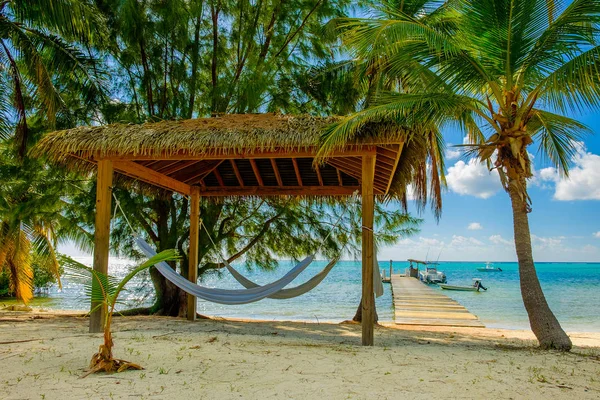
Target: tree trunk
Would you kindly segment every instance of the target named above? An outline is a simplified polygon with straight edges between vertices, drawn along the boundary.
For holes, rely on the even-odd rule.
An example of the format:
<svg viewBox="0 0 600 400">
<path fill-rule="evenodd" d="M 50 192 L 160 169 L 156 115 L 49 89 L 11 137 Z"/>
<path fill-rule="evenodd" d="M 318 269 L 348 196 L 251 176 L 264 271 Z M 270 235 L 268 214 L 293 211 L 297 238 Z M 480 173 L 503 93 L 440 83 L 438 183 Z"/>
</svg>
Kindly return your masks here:
<svg viewBox="0 0 600 400">
<path fill-rule="evenodd" d="M 572 348 L 572 342 L 560 325 L 547 303 L 537 276 L 533 259 L 527 205 L 525 201 L 521 196 L 519 190 L 509 177 L 509 194 L 512 202 L 514 231 L 514 238 L 519 266 L 520 284 L 524 305 L 528 314 L 531 328 L 538 340 L 542 349 L 553 349 L 568 351 Z M 526 194 L 526 180 L 522 178 L 521 185 Z"/>
<path fill-rule="evenodd" d="M 356 322 L 362 322 L 362 298 L 361 300 L 356 311 L 355 315 L 352 320 Z M 374 315 L 374 323 L 377 323 L 378 321 L 378 315 L 375 306 Z M 373 304 L 375 304 L 375 301 L 373 297 Z"/>
<path fill-rule="evenodd" d="M 152 314 L 165 316 L 182 317 L 187 317 L 187 298 L 186 293 L 164 278 L 155 268 L 151 268 L 150 273 L 155 290 L 156 298 L 155 302 L 152 308 Z"/>
</svg>

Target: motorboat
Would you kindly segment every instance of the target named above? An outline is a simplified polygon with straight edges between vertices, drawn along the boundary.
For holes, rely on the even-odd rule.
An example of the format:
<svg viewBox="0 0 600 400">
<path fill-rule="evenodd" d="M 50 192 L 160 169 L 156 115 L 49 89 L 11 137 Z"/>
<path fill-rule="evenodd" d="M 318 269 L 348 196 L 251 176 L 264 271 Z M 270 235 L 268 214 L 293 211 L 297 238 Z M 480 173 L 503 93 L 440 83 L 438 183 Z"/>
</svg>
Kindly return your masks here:
<svg viewBox="0 0 600 400">
<path fill-rule="evenodd" d="M 479 278 L 474 278 L 473 281 L 473 285 L 471 286 L 459 286 L 443 284 L 439 284 L 439 286 L 443 289 L 447 290 L 464 291 L 471 291 L 478 292 L 482 290 L 486 291 L 488 289 L 481 284 L 481 279 Z"/>
<path fill-rule="evenodd" d="M 485 267 L 479 267 L 476 269 L 480 272 L 502 272 L 502 269 L 498 267 L 494 267 L 490 262 L 486 262 L 486 263 Z"/>
<path fill-rule="evenodd" d="M 409 259 L 410 264 L 409 271 L 413 271 L 416 269 L 418 272 L 417 276 L 421 281 L 425 283 L 432 284 L 444 283 L 447 281 L 445 273 L 437 270 L 438 262 L 423 261 L 419 260 Z M 418 268 L 421 264 L 425 268 L 423 269 Z M 413 264 L 416 264 L 416 267 L 413 267 Z M 409 276 L 413 276 L 411 273 Z"/>
</svg>

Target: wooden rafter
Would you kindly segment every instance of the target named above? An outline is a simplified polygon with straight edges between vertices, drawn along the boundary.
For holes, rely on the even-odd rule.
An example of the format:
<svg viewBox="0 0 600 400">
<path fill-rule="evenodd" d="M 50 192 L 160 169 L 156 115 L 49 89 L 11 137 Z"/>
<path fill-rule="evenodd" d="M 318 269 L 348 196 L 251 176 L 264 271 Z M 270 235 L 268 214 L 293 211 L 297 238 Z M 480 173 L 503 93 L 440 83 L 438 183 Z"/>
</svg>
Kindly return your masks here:
<svg viewBox="0 0 600 400">
<path fill-rule="evenodd" d="M 396 158 L 398 153 L 395 149 L 393 150 L 380 146 L 377 149 L 378 156 L 381 155 L 385 157 L 387 157 L 393 160 L 394 159 Z"/>
<path fill-rule="evenodd" d="M 213 173 L 219 184 L 219 186 L 225 187 L 225 184 L 218 170 L 218 168 L 215 168 L 213 171 Z"/>
<path fill-rule="evenodd" d="M 131 161 L 115 161 L 113 164 L 114 170 L 118 172 L 136 179 L 138 179 L 156 186 L 177 192 L 182 194 L 189 195 L 190 193 L 190 186 L 184 183 L 153 170 Z"/>
<path fill-rule="evenodd" d="M 251 159 L 249 160 L 255 176 L 260 187 L 264 186 L 264 183 L 258 167 L 256 163 L 255 159 Z"/>
<path fill-rule="evenodd" d="M 204 168 L 200 169 L 190 176 L 186 176 L 184 179 L 184 183 L 192 185 L 202 181 L 206 177 L 224 161 L 218 161 L 214 160 L 216 161 L 209 162 Z"/>
<path fill-rule="evenodd" d="M 165 164 L 157 168 L 151 168 L 158 172 L 165 174 L 165 175 L 169 173 L 165 172 L 165 170 L 167 170 L 171 167 L 178 164 L 181 161 L 180 160 L 176 160 L 172 161 L 163 163 Z"/>
<path fill-rule="evenodd" d="M 233 168 L 234 172 L 239 184 L 239 186 L 244 187 L 245 185 L 239 170 L 235 161 L 236 160 L 230 159 L 230 162 Z"/>
<path fill-rule="evenodd" d="M 275 159 L 271 157 L 270 161 L 275 174 L 276 180 L 277 180 L 278 186 L 283 186 L 283 184 L 281 176 Z"/>
<path fill-rule="evenodd" d="M 315 168 L 318 180 L 320 186 L 323 186 L 323 180 L 320 169 L 319 164 L 318 166 L 317 164 Z"/>
<path fill-rule="evenodd" d="M 292 161 L 296 176 L 297 180 L 299 186 L 303 186 L 302 178 L 300 172 L 298 164 L 296 158 L 292 158 Z"/>
<path fill-rule="evenodd" d="M 319 196 L 343 196 L 350 195 L 360 188 L 359 186 L 348 186 L 344 187 L 336 186 L 293 186 L 271 187 L 267 186 L 261 187 L 256 186 L 234 187 L 207 187 L 199 188 L 201 195 L 206 197 L 210 196 L 214 197 L 233 196 Z"/>
<path fill-rule="evenodd" d="M 191 161 L 178 162 L 171 166 L 167 168 L 161 169 L 158 171 L 166 175 L 170 175 L 189 167 L 197 163 L 199 161 L 193 160 L 189 160 Z"/>
<path fill-rule="evenodd" d="M 392 181 L 393 183 L 393 178 L 396 172 L 400 157 L 403 149 L 404 143 L 400 143 L 397 155 L 393 169 L 391 174 L 391 178 L 389 180 L 388 185 L 387 183 L 386 193 L 388 193 L 391 187 Z"/>
<path fill-rule="evenodd" d="M 348 175 L 351 176 L 360 181 L 362 180 L 362 169 L 358 169 L 356 166 L 352 165 L 345 164 L 339 160 L 330 159 L 328 162 L 331 165 L 341 170 Z M 378 190 L 375 190 L 379 193 L 387 193 L 387 181 L 383 182 L 381 177 L 376 175 L 374 181 L 374 187 Z"/>
</svg>

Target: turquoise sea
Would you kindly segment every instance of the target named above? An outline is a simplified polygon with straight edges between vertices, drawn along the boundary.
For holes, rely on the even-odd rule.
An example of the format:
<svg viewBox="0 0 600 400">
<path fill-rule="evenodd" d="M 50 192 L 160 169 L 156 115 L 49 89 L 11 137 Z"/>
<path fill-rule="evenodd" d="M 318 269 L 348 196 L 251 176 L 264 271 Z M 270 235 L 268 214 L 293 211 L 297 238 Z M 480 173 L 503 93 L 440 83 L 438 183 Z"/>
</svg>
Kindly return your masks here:
<svg viewBox="0 0 600 400">
<path fill-rule="evenodd" d="M 252 304 L 237 306 L 227 306 L 202 301 L 198 301 L 198 312 L 214 316 L 276 320 L 301 320 L 337 322 L 352 318 L 359 302 L 361 289 L 361 267 L 358 261 L 341 261 L 318 287 L 305 295 L 289 300 L 263 300 Z M 469 285 L 474 277 L 482 278 L 489 291 L 480 293 L 443 291 L 479 317 L 486 326 L 491 327 L 515 329 L 529 329 L 527 316 L 521 301 L 517 263 L 493 263 L 504 272 L 488 273 L 478 272 L 475 268 L 484 266 L 484 263 L 468 262 L 440 262 L 439 270 L 446 272 L 450 284 Z M 538 275 L 549 305 L 565 329 L 571 331 L 600 332 L 600 263 L 536 263 Z M 56 309 L 87 309 L 88 303 L 82 293 L 81 286 L 64 277 L 62 291 L 55 287 L 50 288 L 46 296 L 35 300 L 34 304 Z M 142 276 L 130 284 L 125 304 L 120 307 L 128 307 L 151 303 L 151 284 L 147 276 Z M 260 284 L 267 283 L 283 275 L 293 264 L 289 261 L 282 261 L 278 270 L 273 272 L 247 271 L 241 263 L 235 266 L 249 278 Z M 377 310 L 381 321 L 393 321 L 393 311 L 389 284 L 384 284 L 385 294 L 377 300 Z M 242 287 L 225 271 L 221 276 L 213 275 L 204 280 L 201 284 L 212 287 L 233 288 Z M 322 269 L 326 261 L 316 261 L 296 279 L 300 283 Z M 113 274 L 118 276 L 124 274 L 130 264 L 125 260 L 115 260 L 110 267 Z M 408 262 L 393 262 L 394 273 L 403 272 L 408 266 Z M 389 271 L 389 262 L 380 261 L 380 268 Z M 80 261 L 91 263 L 91 258 Z"/>
</svg>

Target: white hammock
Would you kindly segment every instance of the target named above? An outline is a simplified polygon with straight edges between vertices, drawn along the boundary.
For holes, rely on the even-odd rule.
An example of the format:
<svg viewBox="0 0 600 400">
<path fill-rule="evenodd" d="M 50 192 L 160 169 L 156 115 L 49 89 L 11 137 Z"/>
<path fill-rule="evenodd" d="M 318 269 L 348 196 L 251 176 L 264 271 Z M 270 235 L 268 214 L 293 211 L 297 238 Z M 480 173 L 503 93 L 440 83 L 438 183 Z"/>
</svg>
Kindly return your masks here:
<svg viewBox="0 0 600 400">
<path fill-rule="evenodd" d="M 282 289 L 297 277 L 300 273 L 306 269 L 314 259 L 314 254 L 307 257 L 293 268 L 280 279 L 267 285 L 254 287 L 249 289 L 221 289 L 204 287 L 191 282 L 174 270 L 167 263 L 163 262 L 154 265 L 163 276 L 185 292 L 202 299 L 217 303 L 231 305 L 245 304 L 258 301 L 276 293 Z M 139 237 L 135 237 L 135 241 L 144 254 L 148 257 L 152 257 L 157 254 L 151 246 Z"/>
<path fill-rule="evenodd" d="M 321 283 L 336 264 L 340 258 L 337 258 L 325 266 L 323 270 L 301 285 L 286 289 L 282 289 L 266 297 L 273 299 L 288 299 L 296 297 L 306 293 L 314 288 Z M 259 287 L 259 285 L 248 279 L 241 274 L 228 263 L 225 261 L 225 266 L 235 279 L 246 288 L 249 289 Z"/>
</svg>

